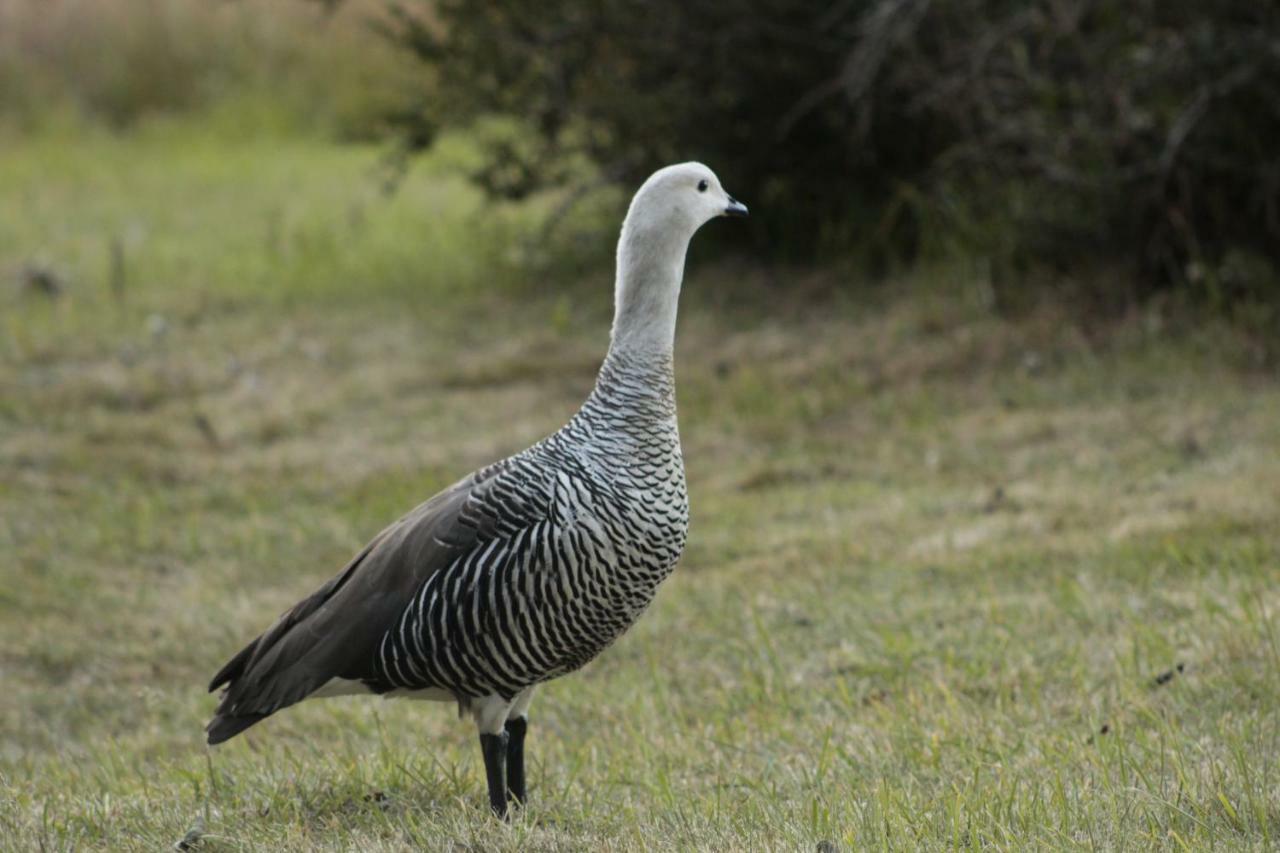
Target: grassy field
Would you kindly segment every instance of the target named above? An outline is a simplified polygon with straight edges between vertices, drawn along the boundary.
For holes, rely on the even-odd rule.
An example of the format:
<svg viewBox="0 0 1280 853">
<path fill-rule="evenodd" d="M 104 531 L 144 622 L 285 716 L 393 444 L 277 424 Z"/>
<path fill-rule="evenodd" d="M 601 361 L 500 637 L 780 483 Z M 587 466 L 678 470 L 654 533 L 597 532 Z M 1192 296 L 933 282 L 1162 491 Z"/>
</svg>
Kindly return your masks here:
<svg viewBox="0 0 1280 853">
<path fill-rule="evenodd" d="M 1097 327 L 1048 301 L 1011 320 L 996 315 L 981 269 L 933 269 L 887 282 L 854 299 L 829 295 L 840 270 L 792 271 L 691 259 L 678 344 L 679 397 L 694 520 L 686 557 L 640 625 L 587 670 L 544 688 L 532 708 L 531 808 L 507 826 L 490 819 L 474 729 L 444 706 L 345 699 L 292 708 L 215 752 L 203 747 L 207 677 L 245 640 L 324 579 L 385 522 L 457 477 L 558 427 L 587 392 L 607 340 L 610 273 L 528 265 L 533 225 L 521 210 L 488 211 L 436 161 L 419 165 L 394 197 L 381 194 L 376 150 L 278 139 L 234 143 L 158 126 L 134 136 L 7 142 L 0 163 L 0 847 L 7 849 L 163 849 L 192 831 L 205 850 L 600 849 L 1275 849 L 1280 843 L 1280 384 L 1248 364 L 1244 346 L 1212 323 L 1175 333 L 1154 311 Z"/>
</svg>

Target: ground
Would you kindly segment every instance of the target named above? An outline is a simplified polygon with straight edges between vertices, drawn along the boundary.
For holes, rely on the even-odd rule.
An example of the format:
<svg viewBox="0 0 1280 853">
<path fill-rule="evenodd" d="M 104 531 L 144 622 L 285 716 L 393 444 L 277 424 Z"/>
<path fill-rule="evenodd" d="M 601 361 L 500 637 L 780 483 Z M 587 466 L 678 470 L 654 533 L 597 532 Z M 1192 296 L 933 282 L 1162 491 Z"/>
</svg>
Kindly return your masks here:
<svg viewBox="0 0 1280 853">
<path fill-rule="evenodd" d="M 456 478 L 557 428 L 587 392 L 608 337 L 609 271 L 539 262 L 519 211 L 488 211 L 435 160 L 419 164 L 395 195 L 383 194 L 377 150 L 289 140 L 204 139 L 160 126 L 131 136 L 16 142 L 0 164 L 0 655 L 0 845 L 13 849 L 163 849 L 188 836 L 205 850 L 598 849 L 1271 849 L 1280 843 L 1280 587 L 1280 387 L 1218 323 L 1170 325 L 1156 308 L 1092 319 L 1049 296 L 1010 316 L 996 311 L 980 264 L 939 265 L 868 286 L 856 270 L 789 270 L 691 255 L 677 351 L 679 401 L 693 517 L 686 558 L 638 626 L 586 670 L 543 688 L 531 709 L 531 808 L 505 826 L 488 815 L 476 732 L 448 706 L 337 698 L 290 709 L 216 751 L 203 746 L 210 674 L 279 612 L 325 580 L 387 522 Z"/>
</svg>

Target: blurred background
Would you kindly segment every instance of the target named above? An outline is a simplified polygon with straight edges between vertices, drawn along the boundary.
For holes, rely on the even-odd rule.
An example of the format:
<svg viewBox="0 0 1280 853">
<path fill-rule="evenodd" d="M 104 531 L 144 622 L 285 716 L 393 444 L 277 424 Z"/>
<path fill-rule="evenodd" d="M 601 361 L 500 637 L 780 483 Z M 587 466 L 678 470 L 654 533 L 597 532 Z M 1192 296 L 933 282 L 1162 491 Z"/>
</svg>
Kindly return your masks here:
<svg viewBox="0 0 1280 853">
<path fill-rule="evenodd" d="M 1178 292 L 1261 327 L 1271 321 L 1280 248 L 1277 11 L 1262 3 L 1077 3 L 1001 4 L 975 0 L 877 2 L 573 3 L 470 3 L 367 0 L 190 3 L 173 0 L 6 2 L 0 9 L 0 104 L 9 136 L 142 133 L 158 124 L 199 124 L 203 137 L 255 138 L 277 135 L 341 143 L 384 142 L 404 155 L 439 149 L 442 138 L 466 136 L 467 156 L 450 165 L 492 202 L 554 198 L 552 222 L 598 191 L 615 187 L 614 207 L 656 164 L 694 158 L 712 162 L 731 186 L 746 184 L 761 209 L 788 212 L 752 222 L 753 256 L 771 264 L 859 257 L 871 274 L 950 254 L 983 258 L 999 296 L 1017 302 L 1029 269 L 1076 276 L 1087 295 L 1109 310 L 1158 293 Z M 1126 274 L 1120 282 L 1084 283 L 1109 267 Z"/>
<path fill-rule="evenodd" d="M 212 849 L 393 849 L 428 845 L 736 847 L 1269 846 L 1280 833 L 1278 786 L 1256 758 L 1277 751 L 1280 442 L 1280 7 L 1256 2 L 907 0 L 469 3 L 439 0 L 0 0 L 0 679 L 0 833 L 21 848 L 167 846 L 189 834 Z M 690 252 L 678 346 L 679 399 L 694 517 L 687 558 L 636 631 L 574 681 L 551 686 L 535 707 L 535 819 L 504 835 L 488 821 L 470 733 L 441 711 L 341 701 L 293 710 L 208 759 L 199 734 L 213 703 L 199 688 L 220 662 L 397 515 L 458 477 L 559 427 L 588 391 L 608 339 L 614 241 L 629 195 L 654 168 L 691 158 L 708 163 L 753 216 L 704 228 Z"/>
</svg>

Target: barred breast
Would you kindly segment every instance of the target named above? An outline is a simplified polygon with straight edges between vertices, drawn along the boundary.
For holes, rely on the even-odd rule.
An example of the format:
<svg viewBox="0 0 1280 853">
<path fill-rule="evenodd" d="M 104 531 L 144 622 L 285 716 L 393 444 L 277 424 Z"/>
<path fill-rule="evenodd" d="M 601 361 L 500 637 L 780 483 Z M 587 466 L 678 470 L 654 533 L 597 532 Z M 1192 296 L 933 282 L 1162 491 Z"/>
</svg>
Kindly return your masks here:
<svg viewBox="0 0 1280 853">
<path fill-rule="evenodd" d="M 688 526 L 688 502 L 677 425 L 671 357 L 651 359 L 613 354 L 605 362 L 592 395 L 563 429 L 527 450 L 478 473 L 479 484 L 473 490 L 459 520 L 478 531 L 478 545 L 426 580 L 378 643 L 373 677 L 365 683 L 376 691 L 443 689 L 459 697 L 514 696 L 527 687 L 582 667 L 628 629 L 654 598 L 658 585 L 671 573 L 684 547 Z"/>
</svg>

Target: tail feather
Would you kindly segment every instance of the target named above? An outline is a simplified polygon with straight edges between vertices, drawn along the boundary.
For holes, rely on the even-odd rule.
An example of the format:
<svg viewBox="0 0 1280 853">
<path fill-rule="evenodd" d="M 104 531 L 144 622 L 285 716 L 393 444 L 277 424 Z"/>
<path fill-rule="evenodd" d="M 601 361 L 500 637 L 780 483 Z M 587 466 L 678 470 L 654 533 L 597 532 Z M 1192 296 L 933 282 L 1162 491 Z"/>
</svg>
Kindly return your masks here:
<svg viewBox="0 0 1280 853">
<path fill-rule="evenodd" d="M 266 718 L 268 714 L 249 714 L 236 716 L 217 714 L 206 727 L 208 745 L 215 745 L 223 742 Z"/>
<path fill-rule="evenodd" d="M 247 645 L 220 669 L 212 679 L 208 688 L 209 692 L 213 692 L 225 684 L 229 684 L 244 673 L 253 654 L 262 637 L 258 637 Z"/>
<path fill-rule="evenodd" d="M 210 693 L 226 686 L 212 720 L 206 728 L 208 744 L 220 744 L 278 711 L 305 699 L 335 677 L 358 679 L 366 676 L 373 646 L 424 575 L 437 570 L 458 553 L 458 547 L 437 545 L 457 519 L 475 478 L 469 478 L 382 531 L 333 578 L 280 616 L 264 633 L 243 648 L 216 673 L 209 684 Z M 394 543 L 382 551 L 352 592 L 351 581 L 373 552 L 387 540 Z M 426 560 L 424 567 L 408 560 Z"/>
<path fill-rule="evenodd" d="M 233 714 L 220 712 L 228 707 L 225 693 L 217 711 L 206 727 L 208 745 L 215 745 L 223 742 L 264 719 L 269 714 L 261 713 Z M 224 685 L 228 685 L 228 691 L 236 681 L 245 675 L 261 637 L 251 642 L 222 667 L 209 683 L 209 691 L 213 692 Z"/>
</svg>

